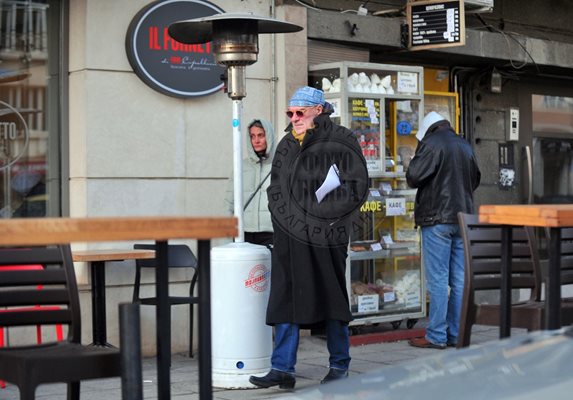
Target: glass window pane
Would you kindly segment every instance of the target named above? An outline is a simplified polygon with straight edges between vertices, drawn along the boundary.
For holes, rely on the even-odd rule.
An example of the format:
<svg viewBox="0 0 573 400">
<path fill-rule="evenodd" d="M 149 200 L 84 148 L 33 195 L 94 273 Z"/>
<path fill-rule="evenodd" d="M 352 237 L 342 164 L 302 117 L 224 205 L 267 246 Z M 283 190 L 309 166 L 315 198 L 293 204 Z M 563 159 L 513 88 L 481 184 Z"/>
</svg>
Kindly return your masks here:
<svg viewBox="0 0 573 400">
<path fill-rule="evenodd" d="M 16 1 L 4 1 L 0 3 L 0 189 L 0 217 L 38 217 L 45 216 L 49 196 L 46 192 L 46 183 L 48 167 L 48 142 L 50 133 L 47 125 L 48 49 L 48 4 L 45 0 L 32 2 Z"/>
<path fill-rule="evenodd" d="M 555 133 L 566 133 L 573 134 L 573 98 L 568 97 L 537 95 L 532 95 L 532 127 L 534 132 Z"/>
</svg>

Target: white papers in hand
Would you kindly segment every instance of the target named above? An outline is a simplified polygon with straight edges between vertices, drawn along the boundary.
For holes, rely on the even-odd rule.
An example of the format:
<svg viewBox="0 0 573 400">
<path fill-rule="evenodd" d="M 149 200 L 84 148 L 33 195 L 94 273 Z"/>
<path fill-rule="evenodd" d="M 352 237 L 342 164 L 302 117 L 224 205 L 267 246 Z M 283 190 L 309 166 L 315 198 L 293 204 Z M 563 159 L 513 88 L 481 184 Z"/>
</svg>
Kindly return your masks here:
<svg viewBox="0 0 573 400">
<path fill-rule="evenodd" d="M 341 185 L 339 177 L 339 171 L 337 166 L 335 164 L 331 165 L 331 166 L 323 183 L 317 190 L 315 194 L 319 204 L 323 200 L 326 195 Z"/>
</svg>

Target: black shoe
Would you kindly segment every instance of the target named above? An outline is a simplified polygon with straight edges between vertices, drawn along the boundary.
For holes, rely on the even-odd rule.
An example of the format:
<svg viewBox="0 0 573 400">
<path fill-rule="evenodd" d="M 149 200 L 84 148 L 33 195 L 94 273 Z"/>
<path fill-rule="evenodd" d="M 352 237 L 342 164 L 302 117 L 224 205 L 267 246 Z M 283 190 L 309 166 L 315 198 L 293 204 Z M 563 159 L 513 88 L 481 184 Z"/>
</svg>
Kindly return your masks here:
<svg viewBox="0 0 573 400">
<path fill-rule="evenodd" d="M 320 383 L 323 384 L 348 377 L 348 371 L 346 370 L 338 369 L 334 368 L 330 368 L 328 373 L 323 379 Z"/>
<path fill-rule="evenodd" d="M 266 375 L 261 377 L 253 376 L 249 377 L 249 382 L 259 387 L 266 388 L 278 385 L 280 389 L 293 389 L 295 385 L 295 378 L 293 375 L 273 369 Z"/>
</svg>

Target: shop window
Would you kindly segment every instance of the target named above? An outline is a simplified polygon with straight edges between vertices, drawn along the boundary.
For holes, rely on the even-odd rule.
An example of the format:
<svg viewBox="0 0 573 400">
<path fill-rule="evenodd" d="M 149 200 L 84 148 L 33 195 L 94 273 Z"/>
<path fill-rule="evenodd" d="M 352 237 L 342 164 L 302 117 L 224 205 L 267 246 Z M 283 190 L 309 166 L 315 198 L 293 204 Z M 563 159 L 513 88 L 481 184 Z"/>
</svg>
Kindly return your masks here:
<svg viewBox="0 0 573 400">
<path fill-rule="evenodd" d="M 21 217 L 39 217 L 59 214 L 61 209 L 60 202 L 60 156 L 61 130 L 59 124 L 60 102 L 52 100 L 52 105 L 48 99 L 60 99 L 62 93 L 53 93 L 61 87 L 53 83 L 62 77 L 49 69 L 51 65 L 61 65 L 53 60 L 61 55 L 59 47 L 48 45 L 59 43 L 59 18 L 51 18 L 49 13 L 59 13 L 62 7 L 60 2 L 45 0 L 32 1 L 0 1 L 0 211 L 0 218 Z"/>
</svg>

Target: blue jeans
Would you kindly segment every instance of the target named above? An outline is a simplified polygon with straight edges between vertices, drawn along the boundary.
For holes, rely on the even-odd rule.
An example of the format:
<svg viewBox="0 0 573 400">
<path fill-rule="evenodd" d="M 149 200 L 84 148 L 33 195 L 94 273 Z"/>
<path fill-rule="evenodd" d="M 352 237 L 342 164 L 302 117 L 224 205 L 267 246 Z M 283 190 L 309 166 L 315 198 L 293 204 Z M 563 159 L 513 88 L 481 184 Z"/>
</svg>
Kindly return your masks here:
<svg viewBox="0 0 573 400">
<path fill-rule="evenodd" d="M 295 374 L 295 366 L 297 358 L 297 351 L 299 343 L 299 327 L 297 324 L 285 323 L 275 325 L 275 345 L 271 359 L 271 365 L 273 369 L 292 374 Z M 327 347 L 330 355 L 329 360 L 329 367 L 344 370 L 348 370 L 350 361 L 349 348 L 349 335 L 348 326 L 340 321 L 336 320 L 326 320 Z"/>
<path fill-rule="evenodd" d="M 422 227 L 422 251 L 428 292 L 430 296 L 429 323 L 426 329 L 426 339 L 435 344 L 457 343 L 459 327 L 464 284 L 464 250 L 459 225 L 455 224 L 439 224 L 431 226 Z M 448 299 L 448 285 L 450 290 Z"/>
</svg>

